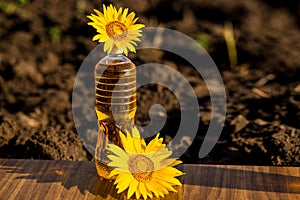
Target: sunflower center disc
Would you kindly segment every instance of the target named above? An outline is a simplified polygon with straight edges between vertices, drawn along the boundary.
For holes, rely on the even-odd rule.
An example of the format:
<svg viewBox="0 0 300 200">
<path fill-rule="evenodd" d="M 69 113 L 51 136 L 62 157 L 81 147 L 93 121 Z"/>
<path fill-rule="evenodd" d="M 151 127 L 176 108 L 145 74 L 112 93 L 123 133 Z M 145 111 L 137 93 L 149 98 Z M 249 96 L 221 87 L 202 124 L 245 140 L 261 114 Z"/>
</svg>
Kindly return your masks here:
<svg viewBox="0 0 300 200">
<path fill-rule="evenodd" d="M 106 30 L 107 34 L 109 37 L 119 41 L 126 37 L 127 33 L 127 29 L 125 25 L 122 23 L 117 21 L 113 21 L 109 23 L 106 26 Z"/>
<path fill-rule="evenodd" d="M 142 182 L 144 182 L 150 180 L 152 176 L 152 174 L 154 170 L 154 165 L 152 161 L 150 159 L 143 155 L 134 155 L 129 158 L 128 163 L 129 170 L 137 181 Z"/>
</svg>

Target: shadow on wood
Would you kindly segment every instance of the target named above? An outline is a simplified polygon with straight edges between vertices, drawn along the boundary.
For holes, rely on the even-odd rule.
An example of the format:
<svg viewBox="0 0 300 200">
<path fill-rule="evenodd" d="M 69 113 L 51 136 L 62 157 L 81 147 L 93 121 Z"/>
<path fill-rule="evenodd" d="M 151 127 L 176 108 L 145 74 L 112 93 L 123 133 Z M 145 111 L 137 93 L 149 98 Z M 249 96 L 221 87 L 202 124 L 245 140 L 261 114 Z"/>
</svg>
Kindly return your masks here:
<svg viewBox="0 0 300 200">
<path fill-rule="evenodd" d="M 11 194 L 12 188 L 20 188 L 14 191 L 13 197 L 23 196 L 26 199 L 38 198 L 51 199 L 59 197 L 62 199 L 82 199 L 83 197 L 89 199 L 106 199 L 110 200 L 121 199 L 126 199 L 126 191 L 117 195 L 117 191 L 112 181 L 100 178 L 98 176 L 93 162 L 83 162 L 61 161 L 37 160 L 0 160 L 0 200 L 1 198 L 1 194 Z M 180 191 L 177 193 L 170 193 L 163 199 L 182 199 L 181 196 L 182 192 L 181 188 L 175 188 Z M 10 185 L 6 183 L 10 181 Z M 23 194 L 27 194 L 27 198 Z"/>
</svg>

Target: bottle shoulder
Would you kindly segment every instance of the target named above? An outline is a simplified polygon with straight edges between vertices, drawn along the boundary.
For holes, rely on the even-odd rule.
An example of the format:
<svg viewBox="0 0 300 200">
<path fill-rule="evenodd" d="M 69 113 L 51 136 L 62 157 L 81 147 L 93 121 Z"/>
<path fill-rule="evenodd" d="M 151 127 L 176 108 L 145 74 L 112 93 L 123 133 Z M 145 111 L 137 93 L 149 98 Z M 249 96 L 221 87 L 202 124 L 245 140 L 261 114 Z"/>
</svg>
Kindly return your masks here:
<svg viewBox="0 0 300 200">
<path fill-rule="evenodd" d="M 124 62 L 130 62 L 132 61 L 123 54 L 121 53 L 119 54 L 110 54 L 102 58 L 99 62 L 103 63 L 104 64 L 110 64 Z"/>
<path fill-rule="evenodd" d="M 103 58 L 96 64 L 95 69 L 100 70 L 100 69 L 108 71 L 119 71 L 135 69 L 136 67 L 134 63 L 128 58 L 122 54 L 111 54 L 113 55 L 108 55 Z"/>
</svg>

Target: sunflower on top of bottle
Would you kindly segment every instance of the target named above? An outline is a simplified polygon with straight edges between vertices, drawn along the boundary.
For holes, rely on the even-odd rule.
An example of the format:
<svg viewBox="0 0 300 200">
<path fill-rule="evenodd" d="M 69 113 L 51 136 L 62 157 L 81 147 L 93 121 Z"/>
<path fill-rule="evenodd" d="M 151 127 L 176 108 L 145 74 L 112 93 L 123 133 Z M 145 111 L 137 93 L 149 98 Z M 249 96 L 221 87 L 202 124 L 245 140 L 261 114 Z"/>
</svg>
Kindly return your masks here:
<svg viewBox="0 0 300 200">
<path fill-rule="evenodd" d="M 131 132 L 127 131 L 119 131 L 119 137 L 121 141 L 121 145 L 113 144 L 107 144 L 107 151 L 110 152 L 107 156 L 110 161 L 107 166 L 113 168 L 109 172 L 109 178 L 113 179 L 119 193 L 127 194 L 128 199 L 135 195 L 136 199 L 143 197 L 144 199 L 156 197 L 163 197 L 170 192 L 177 192 L 176 186 L 181 186 L 180 182 L 176 177 L 185 174 L 174 167 L 182 162 L 175 158 L 170 158 L 172 153 L 163 142 L 163 138 L 159 138 L 159 133 L 147 144 L 140 134 L 137 128 L 133 127 Z M 98 34 L 93 37 L 93 41 L 97 41 L 104 44 L 104 51 L 109 54 L 116 49 L 123 51 L 127 56 L 129 52 L 135 52 L 135 47 L 140 40 L 142 33 L 143 24 L 136 24 L 138 19 L 133 12 L 129 13 L 128 9 L 118 8 L 112 5 L 107 6 L 103 5 L 103 12 L 94 9 L 95 13 L 87 17 L 93 21 L 87 24 L 92 26 L 96 29 Z"/>
<path fill-rule="evenodd" d="M 98 34 L 93 37 L 92 41 L 104 42 L 104 52 L 110 53 L 114 47 L 118 49 L 123 51 L 128 56 L 128 50 L 131 52 L 135 52 L 136 42 L 140 41 L 139 37 L 142 36 L 141 31 L 142 33 L 141 27 L 142 28 L 146 25 L 140 24 L 135 24 L 139 18 L 135 17 L 135 12 L 128 13 L 128 8 L 123 9 L 121 6 L 118 11 L 114 5 L 107 6 L 103 5 L 103 13 L 95 9 L 94 10 L 96 14 L 92 14 L 87 17 L 93 21 L 87 24 L 92 26 L 96 29 Z"/>
</svg>

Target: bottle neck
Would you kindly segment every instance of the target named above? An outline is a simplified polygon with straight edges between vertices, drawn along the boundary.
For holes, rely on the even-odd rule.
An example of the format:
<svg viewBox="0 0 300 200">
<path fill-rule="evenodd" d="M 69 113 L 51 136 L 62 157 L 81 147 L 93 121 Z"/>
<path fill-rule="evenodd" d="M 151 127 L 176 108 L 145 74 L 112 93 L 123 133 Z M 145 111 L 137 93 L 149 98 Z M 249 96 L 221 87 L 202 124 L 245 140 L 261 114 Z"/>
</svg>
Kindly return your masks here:
<svg viewBox="0 0 300 200">
<path fill-rule="evenodd" d="M 112 50 L 109 54 L 110 56 L 119 55 L 124 55 L 123 52 L 123 50 L 122 49 L 118 49 L 118 48 L 114 46 L 112 49 Z"/>
<path fill-rule="evenodd" d="M 112 63 L 121 62 L 131 62 L 129 58 L 128 58 L 123 54 L 123 50 L 119 49 L 118 50 L 115 46 L 110 53 L 99 61 L 105 64 L 109 64 L 108 65 Z"/>
</svg>

